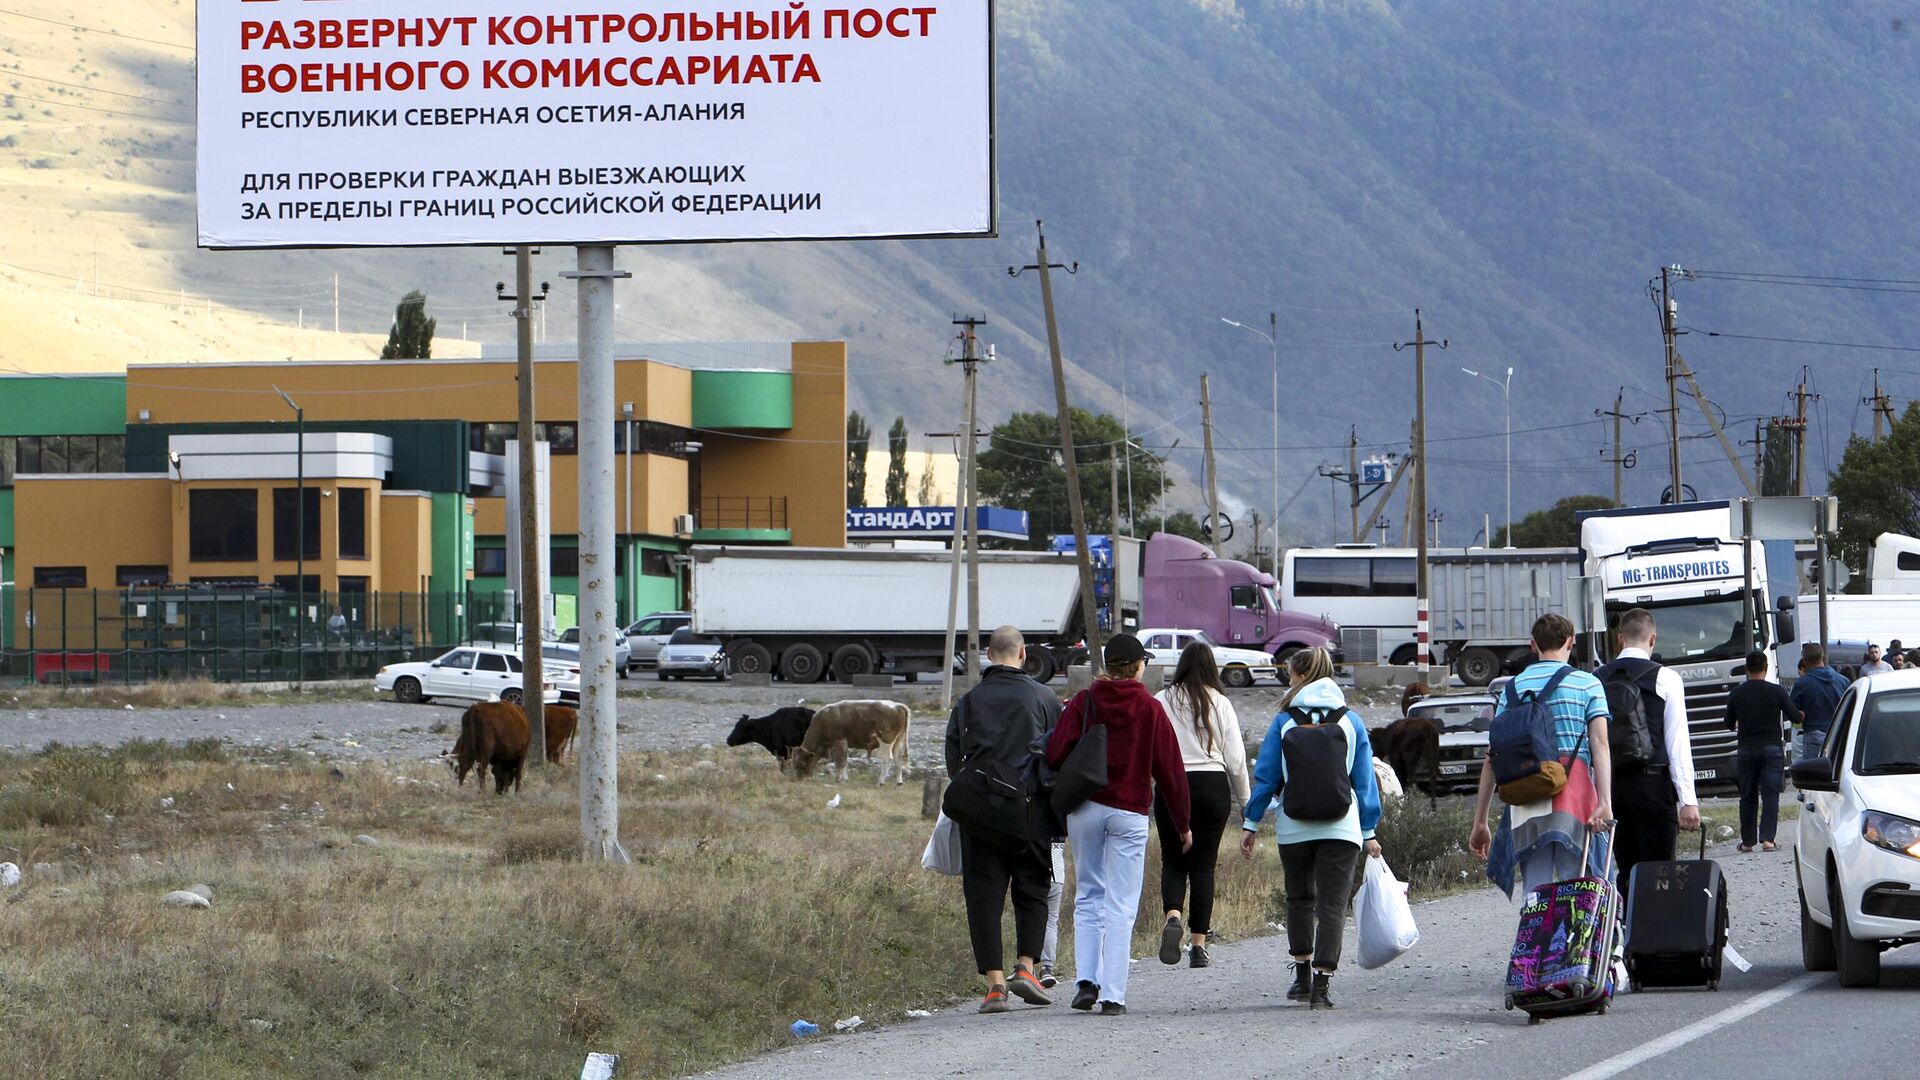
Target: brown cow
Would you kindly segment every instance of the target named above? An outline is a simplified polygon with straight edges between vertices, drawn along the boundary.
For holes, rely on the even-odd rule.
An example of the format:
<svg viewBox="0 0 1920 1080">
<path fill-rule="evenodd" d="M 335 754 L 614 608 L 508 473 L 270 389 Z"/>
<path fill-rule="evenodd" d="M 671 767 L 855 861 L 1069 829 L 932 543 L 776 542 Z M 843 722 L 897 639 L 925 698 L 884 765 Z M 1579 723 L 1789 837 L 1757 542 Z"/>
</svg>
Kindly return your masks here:
<svg viewBox="0 0 1920 1080">
<path fill-rule="evenodd" d="M 577 727 L 577 710 L 571 707 L 548 703 L 544 710 L 546 759 L 550 763 L 559 763 L 567 746 L 573 741 Z"/>
<path fill-rule="evenodd" d="M 530 731 L 525 713 L 517 705 L 501 702 L 477 702 L 469 707 L 462 716 L 461 733 L 453 749 L 454 765 L 459 784 L 463 786 L 468 770 L 477 768 L 482 793 L 487 770 L 491 768 L 496 785 L 496 794 L 503 794 L 510 783 L 519 791 L 523 763 L 530 739 Z"/>
<path fill-rule="evenodd" d="M 838 769 L 840 782 L 846 782 L 848 749 L 877 751 L 885 756 L 878 783 L 884 785 L 891 771 L 898 769 L 897 783 L 904 784 L 907 768 L 907 749 L 911 710 L 905 704 L 881 700 L 849 700 L 829 704 L 814 714 L 801 744 L 792 754 L 795 779 L 807 779 L 820 759 L 829 756 Z"/>
</svg>

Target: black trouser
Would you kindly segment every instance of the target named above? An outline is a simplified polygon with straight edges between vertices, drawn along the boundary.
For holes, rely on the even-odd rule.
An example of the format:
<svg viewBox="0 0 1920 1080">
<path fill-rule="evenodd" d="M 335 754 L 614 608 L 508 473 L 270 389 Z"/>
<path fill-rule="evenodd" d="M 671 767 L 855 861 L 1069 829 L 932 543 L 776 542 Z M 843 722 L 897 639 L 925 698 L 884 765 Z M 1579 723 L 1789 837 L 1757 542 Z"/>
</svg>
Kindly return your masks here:
<svg viewBox="0 0 1920 1080">
<path fill-rule="evenodd" d="M 1290 953 L 1297 957 L 1311 954 L 1314 968 L 1330 972 L 1338 968 L 1347 911 L 1353 891 L 1353 882 L 1361 849 L 1359 845 L 1344 840 L 1316 840 L 1293 844 L 1280 844 L 1279 852 L 1285 876 L 1286 924 Z"/>
<path fill-rule="evenodd" d="M 1047 846 L 1001 839 L 996 833 L 975 833 L 962 826 L 960 830 L 962 862 L 962 889 L 967 910 L 970 939 L 979 973 L 1005 969 L 1001 919 L 1010 889 L 1015 924 L 1016 956 L 1039 957 L 1044 947 L 1052 861 Z"/>
<path fill-rule="evenodd" d="M 1612 779 L 1612 792 L 1616 820 L 1614 853 L 1618 866 L 1618 881 L 1624 893 L 1629 884 L 1633 867 L 1642 861 L 1669 861 L 1674 860 L 1678 833 L 1677 796 L 1668 767 L 1658 766 L 1615 772 Z"/>
<path fill-rule="evenodd" d="M 1214 884 L 1219 845 L 1231 811 L 1231 789 L 1226 773 L 1218 771 L 1187 772 L 1190 797 L 1190 828 L 1193 840 L 1191 849 L 1184 852 L 1164 797 L 1155 793 L 1155 817 L 1159 835 L 1162 870 L 1161 890 L 1164 910 L 1184 910 L 1190 933 L 1209 934 L 1214 897 Z M 1186 903 L 1190 887 L 1192 904 Z"/>
<path fill-rule="evenodd" d="M 1750 848 L 1757 842 L 1774 842 L 1776 838 L 1779 802 L 1784 783 L 1784 751 L 1781 745 L 1773 743 L 1754 746 L 1739 746 L 1737 753 L 1737 772 L 1740 795 L 1739 807 L 1742 844 Z M 1756 816 L 1758 820 L 1758 832 L 1756 840 Z"/>
</svg>

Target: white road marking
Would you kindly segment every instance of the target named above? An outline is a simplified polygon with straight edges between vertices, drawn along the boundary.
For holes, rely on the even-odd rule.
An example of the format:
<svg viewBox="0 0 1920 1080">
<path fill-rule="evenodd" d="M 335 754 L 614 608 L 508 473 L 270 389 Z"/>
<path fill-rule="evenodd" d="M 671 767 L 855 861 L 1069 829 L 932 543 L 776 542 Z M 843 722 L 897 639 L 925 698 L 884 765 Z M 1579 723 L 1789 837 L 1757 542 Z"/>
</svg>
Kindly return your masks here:
<svg viewBox="0 0 1920 1080">
<path fill-rule="evenodd" d="M 1709 1035 L 1831 978 L 1827 975 L 1808 973 L 1638 1047 L 1568 1076 L 1564 1080 L 1604 1080 Z"/>
</svg>

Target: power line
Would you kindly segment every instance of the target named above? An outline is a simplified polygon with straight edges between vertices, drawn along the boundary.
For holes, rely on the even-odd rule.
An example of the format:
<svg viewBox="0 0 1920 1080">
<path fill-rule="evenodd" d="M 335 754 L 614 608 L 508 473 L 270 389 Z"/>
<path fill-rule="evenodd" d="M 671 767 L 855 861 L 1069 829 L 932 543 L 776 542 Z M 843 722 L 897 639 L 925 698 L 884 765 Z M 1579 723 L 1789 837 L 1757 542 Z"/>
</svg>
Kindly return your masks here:
<svg viewBox="0 0 1920 1080">
<path fill-rule="evenodd" d="M 81 83 L 68 82 L 18 71 L 5 71 L 0 73 L 5 77 L 22 78 L 64 87 L 74 88 L 93 93 L 110 95 L 155 104 L 188 107 L 187 103 L 175 98 L 160 98 L 112 90 Z"/>
<path fill-rule="evenodd" d="M 117 116 L 150 120 L 163 123 L 186 125 L 191 125 L 194 121 L 183 119 L 129 112 L 79 103 L 39 98 L 14 92 L 3 92 L 1 96 L 57 107 L 71 108 Z"/>
<path fill-rule="evenodd" d="M 39 22 L 70 29 L 191 52 L 195 52 L 195 46 L 186 44 L 125 34 L 112 30 L 78 24 L 9 9 L 0 8 L 0 14 L 22 19 Z"/>
<path fill-rule="evenodd" d="M 1685 327 L 1689 332 L 1703 334 L 1708 337 L 1722 337 L 1732 339 L 1858 349 L 1863 350 L 1920 353 L 1920 347 L 1902 346 L 1841 341 L 1741 334 Z"/>
</svg>

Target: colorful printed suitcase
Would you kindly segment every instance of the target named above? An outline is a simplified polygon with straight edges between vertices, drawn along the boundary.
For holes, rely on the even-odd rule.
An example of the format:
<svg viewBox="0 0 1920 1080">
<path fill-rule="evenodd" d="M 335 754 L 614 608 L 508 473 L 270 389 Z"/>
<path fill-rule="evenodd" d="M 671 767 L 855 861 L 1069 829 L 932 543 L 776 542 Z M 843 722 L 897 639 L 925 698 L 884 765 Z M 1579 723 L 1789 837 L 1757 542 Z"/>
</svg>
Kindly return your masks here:
<svg viewBox="0 0 1920 1080">
<path fill-rule="evenodd" d="M 1523 908 L 1508 971 L 1506 1005 L 1527 1012 L 1531 1024 L 1550 1017 L 1606 1012 L 1614 990 L 1613 960 L 1621 945 L 1620 897 L 1611 880 L 1611 844 L 1600 876 L 1591 876 L 1583 854 L 1582 877 L 1543 886 L 1529 894 Z"/>
</svg>

